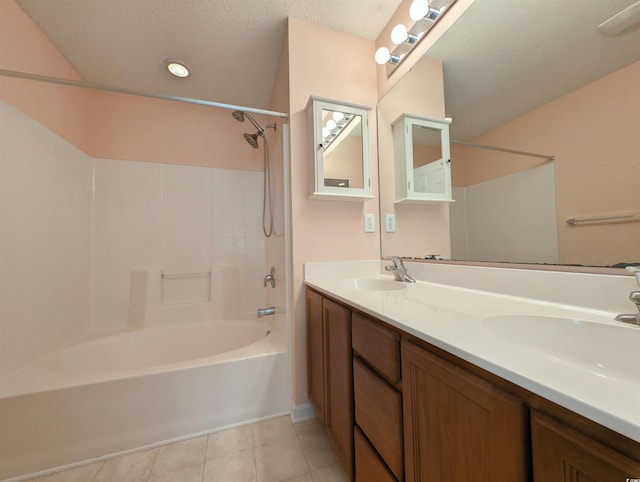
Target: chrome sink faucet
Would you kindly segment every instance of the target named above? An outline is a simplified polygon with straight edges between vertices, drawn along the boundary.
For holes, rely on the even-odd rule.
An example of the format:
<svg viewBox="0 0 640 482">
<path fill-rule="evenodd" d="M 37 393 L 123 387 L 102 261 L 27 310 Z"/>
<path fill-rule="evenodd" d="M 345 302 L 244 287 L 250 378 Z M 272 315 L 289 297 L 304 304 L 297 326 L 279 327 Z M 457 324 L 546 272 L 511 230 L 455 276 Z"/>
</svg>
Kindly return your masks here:
<svg viewBox="0 0 640 482">
<path fill-rule="evenodd" d="M 618 321 L 631 324 L 640 325 L 640 291 L 632 291 L 629 296 L 629 298 L 636 306 L 639 312 L 635 314 L 620 314 L 615 317 L 615 320 Z M 640 268 L 636 266 L 627 266 L 626 270 L 635 274 L 636 280 L 640 287 Z"/>
<path fill-rule="evenodd" d="M 393 273 L 396 281 L 406 282 L 411 283 L 415 283 L 415 279 L 408 274 L 405 266 L 402 259 L 397 256 L 391 256 L 390 259 L 394 264 L 392 265 L 385 266 L 385 270 Z"/>
</svg>

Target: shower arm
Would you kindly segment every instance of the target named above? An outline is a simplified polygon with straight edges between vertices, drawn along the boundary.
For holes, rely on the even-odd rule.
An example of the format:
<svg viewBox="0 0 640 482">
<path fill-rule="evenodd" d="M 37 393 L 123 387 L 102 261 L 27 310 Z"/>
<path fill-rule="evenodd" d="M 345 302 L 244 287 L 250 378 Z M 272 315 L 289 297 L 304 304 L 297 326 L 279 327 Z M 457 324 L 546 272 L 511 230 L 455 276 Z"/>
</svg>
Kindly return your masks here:
<svg viewBox="0 0 640 482">
<path fill-rule="evenodd" d="M 263 133 L 265 129 L 257 123 L 257 122 L 249 113 L 245 112 L 243 112 L 244 116 L 257 128 L 260 134 L 262 134 Z"/>
</svg>

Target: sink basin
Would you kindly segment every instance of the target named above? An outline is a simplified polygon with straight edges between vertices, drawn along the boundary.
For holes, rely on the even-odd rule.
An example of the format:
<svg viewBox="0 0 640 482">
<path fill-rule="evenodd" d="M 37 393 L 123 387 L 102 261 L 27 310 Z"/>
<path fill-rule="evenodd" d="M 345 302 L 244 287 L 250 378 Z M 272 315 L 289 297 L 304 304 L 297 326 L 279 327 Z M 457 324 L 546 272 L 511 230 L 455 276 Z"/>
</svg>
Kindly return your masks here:
<svg viewBox="0 0 640 482">
<path fill-rule="evenodd" d="M 534 351 L 558 361 L 580 366 L 598 376 L 636 382 L 640 382 L 640 367 L 637 354 L 640 346 L 640 329 L 628 326 L 593 322 L 576 319 L 546 316 L 524 315 L 501 315 L 488 318 L 483 321 L 485 328 L 492 334 L 528 351 Z"/>
<path fill-rule="evenodd" d="M 354 280 L 356 289 L 366 291 L 384 291 L 401 290 L 406 288 L 407 284 L 403 282 L 397 281 L 390 279 L 364 278 Z"/>
</svg>

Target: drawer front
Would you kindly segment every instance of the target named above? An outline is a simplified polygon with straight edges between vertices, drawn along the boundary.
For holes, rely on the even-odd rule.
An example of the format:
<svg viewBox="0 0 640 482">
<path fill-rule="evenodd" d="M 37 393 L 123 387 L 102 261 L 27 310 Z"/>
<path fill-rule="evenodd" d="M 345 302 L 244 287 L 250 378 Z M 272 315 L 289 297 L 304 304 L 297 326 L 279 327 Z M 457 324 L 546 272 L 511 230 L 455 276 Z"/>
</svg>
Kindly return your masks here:
<svg viewBox="0 0 640 482">
<path fill-rule="evenodd" d="M 392 383 L 396 384 L 400 382 L 400 338 L 396 333 L 386 328 L 379 323 L 369 319 L 355 312 L 352 317 L 352 341 L 353 349 L 359 353 L 361 357 Z"/>
<path fill-rule="evenodd" d="M 370 444 L 366 438 L 359 429 L 355 427 L 354 435 L 355 445 L 355 482 L 396 482 L 395 478 L 380 458 L 375 450 Z"/>
<path fill-rule="evenodd" d="M 358 359 L 354 359 L 354 384 L 355 414 L 356 422 L 384 460 L 397 479 L 402 480 L 404 476 L 402 419 L 402 395 Z"/>
</svg>

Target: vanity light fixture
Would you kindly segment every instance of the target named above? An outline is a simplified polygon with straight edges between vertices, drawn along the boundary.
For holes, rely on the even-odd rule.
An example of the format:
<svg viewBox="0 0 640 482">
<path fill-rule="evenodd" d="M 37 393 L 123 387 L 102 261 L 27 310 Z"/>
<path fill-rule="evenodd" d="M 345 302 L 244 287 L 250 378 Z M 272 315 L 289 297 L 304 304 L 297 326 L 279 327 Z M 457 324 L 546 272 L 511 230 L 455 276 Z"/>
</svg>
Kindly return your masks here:
<svg viewBox="0 0 640 482">
<path fill-rule="evenodd" d="M 387 75 L 390 75 L 411 51 L 426 35 L 441 17 L 444 13 L 457 0 L 435 0 L 439 6 L 439 9 L 431 5 L 431 0 L 413 0 L 409 10 L 410 21 L 408 21 L 409 28 L 404 24 L 398 24 L 392 30 L 390 35 L 393 46 L 391 51 L 387 46 L 380 47 L 375 54 L 375 59 L 378 64 L 382 65 L 387 64 Z"/>
<path fill-rule="evenodd" d="M 185 78 L 190 76 L 190 70 L 188 66 L 184 62 L 174 59 L 165 59 L 165 65 L 169 72 L 173 75 L 180 78 Z"/>
<path fill-rule="evenodd" d="M 414 0 L 410 7 L 410 16 L 412 20 L 417 21 L 423 19 L 435 20 L 439 17 L 442 12 L 432 7 L 431 6 L 429 0 Z"/>
</svg>

